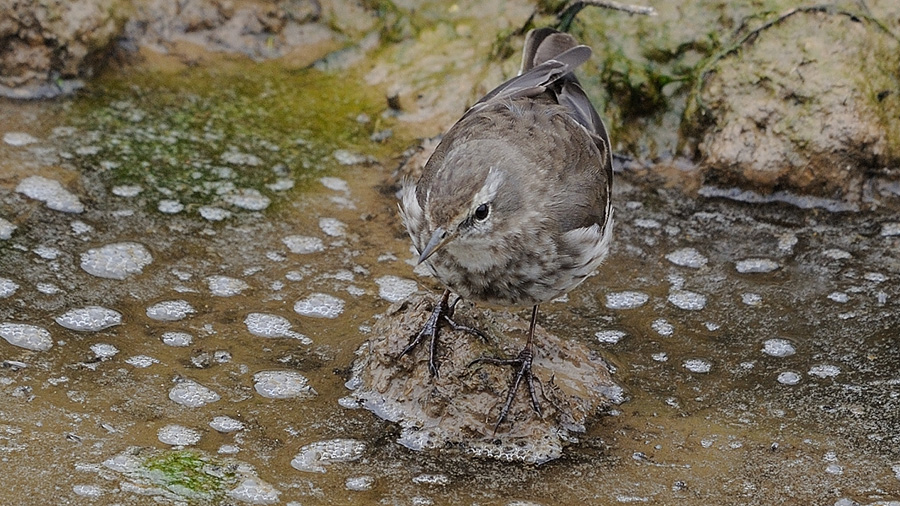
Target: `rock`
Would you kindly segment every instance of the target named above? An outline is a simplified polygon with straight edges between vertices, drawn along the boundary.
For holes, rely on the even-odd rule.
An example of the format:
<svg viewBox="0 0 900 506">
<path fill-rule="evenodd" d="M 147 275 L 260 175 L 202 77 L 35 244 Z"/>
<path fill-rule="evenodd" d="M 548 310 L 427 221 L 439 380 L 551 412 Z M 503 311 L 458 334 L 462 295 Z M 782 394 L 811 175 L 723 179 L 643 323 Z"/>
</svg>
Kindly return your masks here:
<svg viewBox="0 0 900 506">
<path fill-rule="evenodd" d="M 866 177 L 880 173 L 895 181 L 900 178 L 900 89 L 895 85 L 900 43 L 871 19 L 853 17 L 836 8 L 828 12 L 800 11 L 759 32 L 713 65 L 703 86 L 700 98 L 709 121 L 699 146 L 706 181 L 720 187 L 738 186 L 765 193 L 784 190 L 826 197 L 859 200 Z"/>
<path fill-rule="evenodd" d="M 129 3 L 124 0 L 55 0 L 46 1 L 28 0 L 22 1 L 0 0 L 0 87 L 0 96 L 29 99 L 52 97 L 82 87 L 82 78 L 91 77 L 102 64 L 104 57 L 121 31 Z"/>
<path fill-rule="evenodd" d="M 524 384 L 519 390 L 506 420 L 494 435 L 494 426 L 506 397 L 513 372 L 509 368 L 483 364 L 469 365 L 472 360 L 484 356 L 515 356 L 524 345 L 528 322 L 506 312 L 483 309 L 464 302 L 457 307 L 456 315 L 462 324 L 478 327 L 500 341 L 487 344 L 470 334 L 442 326 L 438 346 L 440 374 L 433 378 L 428 371 L 428 346 L 426 341 L 408 355 L 395 359 L 427 320 L 433 306 L 432 297 L 419 294 L 392 306 L 373 328 L 372 337 L 358 349 L 349 386 L 353 388 L 352 396 L 365 407 L 381 417 L 399 424 L 401 428 L 400 443 L 414 450 L 462 448 L 466 453 L 511 461 L 542 463 L 559 457 L 571 434 L 583 432 L 599 409 L 622 400 L 622 389 L 612 381 L 607 364 L 581 343 L 552 335 L 539 326 L 536 331 L 537 352 L 533 365 L 538 395 L 543 413 L 542 417 L 533 411 Z"/>
</svg>

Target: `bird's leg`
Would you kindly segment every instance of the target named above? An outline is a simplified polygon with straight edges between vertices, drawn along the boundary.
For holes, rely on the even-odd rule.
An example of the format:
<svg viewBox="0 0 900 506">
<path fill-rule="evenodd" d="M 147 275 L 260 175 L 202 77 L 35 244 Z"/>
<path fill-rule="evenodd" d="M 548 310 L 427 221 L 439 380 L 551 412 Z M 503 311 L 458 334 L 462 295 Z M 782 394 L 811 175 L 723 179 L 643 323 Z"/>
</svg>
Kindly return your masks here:
<svg viewBox="0 0 900 506">
<path fill-rule="evenodd" d="M 534 384 L 534 377 L 531 369 L 534 356 L 534 336 L 538 306 L 534 305 L 530 325 L 528 332 L 526 344 L 516 358 L 504 359 L 489 357 L 482 357 L 470 362 L 470 366 L 476 363 L 485 363 L 510 366 L 517 368 L 512 384 L 509 389 L 506 400 L 494 428 L 494 435 L 507 416 L 516 394 L 523 380 L 525 380 L 531 399 L 532 407 L 539 417 L 543 415 L 538 401 Z"/>
<path fill-rule="evenodd" d="M 434 308 L 431 314 L 422 329 L 413 337 L 409 343 L 399 355 L 398 358 L 411 352 L 418 344 L 422 342 L 425 336 L 429 336 L 429 371 L 433 377 L 438 375 L 437 348 L 437 339 L 439 326 L 441 321 L 445 321 L 453 330 L 459 330 L 474 334 L 487 341 L 486 337 L 482 332 L 477 329 L 458 324 L 452 318 L 456 305 L 462 298 L 457 298 L 452 305 L 448 303 L 450 294 L 450 290 L 445 290 L 440 301 Z"/>
</svg>

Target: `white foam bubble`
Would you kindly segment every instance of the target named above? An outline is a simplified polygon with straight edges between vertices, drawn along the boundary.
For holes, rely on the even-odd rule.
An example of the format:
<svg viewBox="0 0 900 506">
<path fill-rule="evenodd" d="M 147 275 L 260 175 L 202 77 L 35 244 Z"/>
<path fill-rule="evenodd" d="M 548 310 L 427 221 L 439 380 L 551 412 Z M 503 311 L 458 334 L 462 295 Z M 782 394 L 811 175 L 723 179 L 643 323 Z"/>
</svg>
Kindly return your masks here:
<svg viewBox="0 0 900 506">
<path fill-rule="evenodd" d="M 269 190 L 276 191 L 285 191 L 293 188 L 295 184 L 293 180 L 288 178 L 279 178 L 273 183 L 265 185 Z"/>
<path fill-rule="evenodd" d="M 799 383 L 801 379 L 800 375 L 795 372 L 791 371 L 785 371 L 778 374 L 777 381 L 782 384 L 789 385 L 795 385 Z"/>
<path fill-rule="evenodd" d="M 626 336 L 626 332 L 619 330 L 603 330 L 595 333 L 595 337 L 597 338 L 600 343 L 613 344 L 617 343 Z"/>
<path fill-rule="evenodd" d="M 660 318 L 655 320 L 651 324 L 651 328 L 661 335 L 666 337 L 671 336 L 674 332 L 674 326 L 665 319 Z"/>
<path fill-rule="evenodd" d="M 270 204 L 272 200 L 265 196 L 255 189 L 251 188 L 238 188 L 233 192 L 224 196 L 224 200 L 228 203 L 239 208 L 254 211 L 260 211 L 266 209 Z"/>
<path fill-rule="evenodd" d="M 17 291 L 20 286 L 12 280 L 5 278 L 0 278 L 0 298 L 6 298 L 11 296 Z"/>
<path fill-rule="evenodd" d="M 765 354 L 776 357 L 787 357 L 795 354 L 795 348 L 791 342 L 785 339 L 776 338 L 774 339 L 770 339 L 764 342 L 763 351 Z"/>
<path fill-rule="evenodd" d="M 849 295 L 844 292 L 837 292 L 837 291 L 829 294 L 827 298 L 837 303 L 847 303 L 849 300 Z"/>
<path fill-rule="evenodd" d="M 97 358 L 103 360 L 111 358 L 120 352 L 119 351 L 118 348 L 111 344 L 105 343 L 94 343 L 90 348 Z"/>
<path fill-rule="evenodd" d="M 703 267 L 708 263 L 708 259 L 693 248 L 687 247 L 671 252 L 664 257 L 675 265 L 698 269 Z"/>
<path fill-rule="evenodd" d="M 193 337 L 190 333 L 174 331 L 168 331 L 170 332 L 165 332 L 161 335 L 161 339 L 164 344 L 174 347 L 186 347 L 191 345 L 193 341 Z"/>
<path fill-rule="evenodd" d="M 712 364 L 704 359 L 688 359 L 683 362 L 683 366 L 688 370 L 695 373 L 708 373 L 711 369 Z"/>
<path fill-rule="evenodd" d="M 606 307 L 610 309 L 615 309 L 620 310 L 637 308 L 645 304 L 649 299 L 649 295 L 641 292 L 633 291 L 624 291 L 622 292 L 614 292 L 606 294 Z"/>
<path fill-rule="evenodd" d="M 157 433 L 158 440 L 165 444 L 175 446 L 186 446 L 193 445 L 199 442 L 202 434 L 197 430 L 176 424 L 170 424 L 160 428 Z"/>
<path fill-rule="evenodd" d="M 420 474 L 412 478 L 412 481 L 417 484 L 444 486 L 450 484 L 450 479 L 447 475 L 443 474 Z"/>
<path fill-rule="evenodd" d="M 375 478 L 367 475 L 361 476 L 352 476 L 347 478 L 345 482 L 345 489 L 353 491 L 367 491 L 372 489 L 375 482 Z"/>
<path fill-rule="evenodd" d="M 372 159 L 364 155 L 357 153 L 355 153 L 345 149 L 336 149 L 333 154 L 334 158 L 342 165 L 357 165 L 369 163 Z"/>
<path fill-rule="evenodd" d="M 308 254 L 322 251 L 325 249 L 323 241 L 321 239 L 314 237 L 299 235 L 292 235 L 283 238 L 282 241 L 292 253 L 301 254 Z"/>
<path fill-rule="evenodd" d="M 81 484 L 73 485 L 73 493 L 79 496 L 91 498 L 96 498 L 100 497 L 103 493 L 103 489 L 99 487 L 94 485 Z"/>
<path fill-rule="evenodd" d="M 896 236 L 900 235 L 900 222 L 887 222 L 882 224 L 880 235 L 887 237 L 892 236 Z"/>
<path fill-rule="evenodd" d="M 210 421 L 209 426 L 218 432 L 225 433 L 235 432 L 244 429 L 244 424 L 238 420 L 224 415 L 214 417 L 212 421 Z"/>
<path fill-rule="evenodd" d="M 146 313 L 149 318 L 160 321 L 177 321 L 185 318 L 190 314 L 196 313 L 196 311 L 186 300 L 171 300 L 160 302 L 151 306 L 146 309 Z"/>
<path fill-rule="evenodd" d="M 59 182 L 39 176 L 29 176 L 21 181 L 17 187 L 16 191 L 25 195 L 30 198 L 44 202 L 48 208 L 62 212 L 73 213 L 80 213 L 84 211 L 84 206 L 76 196 L 64 188 Z"/>
<path fill-rule="evenodd" d="M 742 273 L 766 273 L 774 271 L 780 267 L 778 263 L 770 259 L 764 258 L 748 258 L 750 259 L 739 260 L 735 265 L 737 272 Z"/>
<path fill-rule="evenodd" d="M 142 244 L 131 242 L 123 242 L 110 244 L 94 249 L 90 249 L 81 255 L 81 268 L 90 274 L 102 278 L 122 280 L 141 273 L 143 269 L 153 261 L 151 254 Z"/>
<path fill-rule="evenodd" d="M 237 295 L 241 293 L 244 290 L 249 288 L 248 284 L 242 280 L 226 276 L 218 275 L 205 278 L 209 289 L 213 295 L 225 297 Z"/>
<path fill-rule="evenodd" d="M 184 210 L 184 205 L 180 202 L 176 200 L 168 199 L 163 199 L 158 202 L 157 209 L 161 212 L 165 214 L 175 214 L 180 212 Z"/>
<path fill-rule="evenodd" d="M 304 344 L 311 344 L 312 342 L 308 337 L 304 335 L 291 330 L 292 324 L 288 319 L 274 314 L 258 313 L 249 313 L 245 319 L 244 322 L 249 332 L 256 336 L 270 338 L 292 338 L 300 340 Z"/>
<path fill-rule="evenodd" d="M 137 368 L 145 368 L 149 367 L 154 364 L 159 363 L 159 360 L 149 356 L 145 355 L 136 355 L 129 358 L 125 360 L 126 363 L 133 366 Z"/>
<path fill-rule="evenodd" d="M 743 303 L 749 306 L 756 306 L 762 304 L 762 295 L 755 293 L 744 293 L 740 295 Z"/>
<path fill-rule="evenodd" d="M 291 466 L 298 470 L 306 472 L 327 472 L 324 466 L 332 463 L 353 461 L 361 458 L 366 450 L 366 443 L 353 439 L 332 439 L 309 444 L 301 448 L 299 453 L 292 459 Z"/>
<path fill-rule="evenodd" d="M 11 238 L 13 233 L 18 227 L 4 218 L 0 218 L 0 240 L 7 240 Z"/>
<path fill-rule="evenodd" d="M 89 332 L 102 330 L 122 323 L 122 314 L 114 310 L 98 306 L 87 306 L 87 307 L 70 310 L 56 318 L 55 321 L 63 327 L 72 330 Z"/>
<path fill-rule="evenodd" d="M 262 164 L 262 160 L 257 156 L 252 154 L 240 152 L 231 149 L 230 151 L 226 152 L 221 155 L 221 160 L 224 162 L 235 165 L 258 166 Z"/>
<path fill-rule="evenodd" d="M 8 132 L 3 135 L 3 140 L 7 145 L 18 147 L 38 142 L 37 138 L 25 132 Z"/>
<path fill-rule="evenodd" d="M 232 213 L 229 211 L 218 207 L 212 206 L 202 206 L 198 208 L 198 211 L 203 218 L 209 221 L 221 221 L 231 217 Z"/>
<path fill-rule="evenodd" d="M 841 372 L 839 367 L 832 365 L 822 364 L 811 367 L 808 374 L 822 378 L 835 377 Z"/>
<path fill-rule="evenodd" d="M 12 345 L 34 351 L 45 351 L 50 349 L 53 344 L 50 332 L 41 327 L 27 324 L 5 322 L 0 324 L 0 336 Z"/>
<path fill-rule="evenodd" d="M 842 260 L 851 258 L 853 256 L 848 252 L 838 248 L 833 248 L 822 251 L 822 255 L 828 258 L 836 260 Z"/>
<path fill-rule="evenodd" d="M 656 229 L 661 228 L 661 224 L 659 221 L 652 219 L 646 219 L 641 218 L 633 220 L 634 225 L 640 228 L 652 229 Z"/>
<path fill-rule="evenodd" d="M 243 478 L 239 484 L 233 489 L 228 491 L 226 494 L 230 498 L 243 503 L 265 505 L 278 503 L 280 492 L 273 486 L 257 477 L 252 476 Z"/>
<path fill-rule="evenodd" d="M 684 290 L 675 290 L 670 293 L 667 300 L 680 309 L 696 311 L 704 309 L 707 302 L 706 296 L 695 292 Z"/>
<path fill-rule="evenodd" d="M 343 237 L 346 233 L 346 224 L 334 218 L 323 217 L 319 219 L 319 228 L 327 235 L 333 237 Z"/>
<path fill-rule="evenodd" d="M 345 192 L 349 192 L 349 187 L 348 182 L 344 180 L 336 177 L 323 177 L 318 180 L 327 188 L 336 191 Z"/>
<path fill-rule="evenodd" d="M 344 301 L 336 297 L 327 294 L 319 293 L 315 293 L 307 297 L 296 302 L 294 306 L 294 311 L 303 316 L 326 318 L 336 318 L 343 312 L 344 306 Z"/>
<path fill-rule="evenodd" d="M 136 185 L 118 185 L 113 187 L 112 187 L 111 191 L 114 195 L 125 198 L 131 198 L 136 196 L 140 194 L 143 190 L 142 186 Z"/>
<path fill-rule="evenodd" d="M 399 302 L 406 299 L 418 289 L 418 285 L 416 281 L 391 275 L 385 275 L 374 280 L 379 287 L 379 296 L 385 300 L 392 302 Z"/>
<path fill-rule="evenodd" d="M 257 392 L 264 397 L 275 399 L 285 399 L 292 398 L 307 399 L 316 396 L 317 392 L 310 386 L 307 378 L 298 372 L 292 371 L 262 371 L 254 374 L 254 387 Z"/>
<path fill-rule="evenodd" d="M 210 403 L 218 401 L 221 397 L 216 392 L 192 380 L 183 379 L 169 391 L 168 398 L 174 402 L 183 406 L 194 408 L 203 406 Z"/>
</svg>

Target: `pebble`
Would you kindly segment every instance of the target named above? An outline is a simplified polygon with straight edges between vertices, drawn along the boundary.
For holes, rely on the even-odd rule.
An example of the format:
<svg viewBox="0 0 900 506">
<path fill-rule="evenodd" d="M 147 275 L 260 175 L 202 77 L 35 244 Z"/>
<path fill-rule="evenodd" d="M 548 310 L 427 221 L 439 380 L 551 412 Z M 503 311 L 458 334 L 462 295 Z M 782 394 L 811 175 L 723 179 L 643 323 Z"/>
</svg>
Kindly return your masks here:
<svg viewBox="0 0 900 506">
<path fill-rule="evenodd" d="M 99 306 L 87 306 L 87 307 L 71 310 L 57 317 L 55 321 L 61 326 L 68 329 L 77 331 L 90 332 L 102 330 L 122 323 L 122 314 L 113 310 Z"/>
<path fill-rule="evenodd" d="M 84 210 L 84 206 L 76 196 L 67 190 L 57 181 L 45 178 L 41 176 L 29 176 L 21 181 L 17 187 L 16 191 L 25 195 L 30 198 L 44 202 L 49 209 L 69 213 L 82 213 Z"/>
<path fill-rule="evenodd" d="M 900 235 L 900 222 L 887 222 L 882 224 L 880 235 L 885 237 L 889 237 L 896 236 Z"/>
<path fill-rule="evenodd" d="M 7 240 L 11 238 L 13 233 L 18 227 L 4 218 L 0 218 L 0 240 Z"/>
<path fill-rule="evenodd" d="M 0 298 L 6 298 L 11 296 L 17 291 L 20 286 L 12 280 L 5 278 L 0 278 Z"/>
<path fill-rule="evenodd" d="M 122 280 L 135 275 L 142 273 L 144 267 L 152 263 L 153 259 L 150 253 L 142 244 L 131 242 L 123 242 L 110 244 L 94 249 L 90 249 L 81 255 L 81 268 L 89 274 L 102 278 Z"/>
<path fill-rule="evenodd" d="M 307 378 L 298 372 L 292 371 L 263 371 L 254 374 L 254 388 L 263 397 L 274 399 L 287 399 L 292 398 L 307 399 L 316 396 L 317 392 L 310 386 Z"/>
<path fill-rule="evenodd" d="M 41 327 L 27 324 L 5 322 L 0 324 L 0 336 L 10 344 L 19 347 L 34 351 L 46 351 L 50 349 L 53 344 L 50 332 Z"/>
</svg>

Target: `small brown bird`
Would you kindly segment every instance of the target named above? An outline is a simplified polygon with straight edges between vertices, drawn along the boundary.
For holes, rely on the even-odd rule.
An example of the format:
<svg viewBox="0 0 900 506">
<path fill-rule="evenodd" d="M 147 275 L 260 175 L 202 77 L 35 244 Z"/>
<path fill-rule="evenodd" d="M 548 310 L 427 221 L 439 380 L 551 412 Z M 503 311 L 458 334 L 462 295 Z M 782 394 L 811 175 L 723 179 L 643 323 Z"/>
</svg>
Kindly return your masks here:
<svg viewBox="0 0 900 506">
<path fill-rule="evenodd" d="M 430 337 L 429 367 L 434 376 L 438 370 L 435 352 L 440 322 L 481 335 L 480 331 L 455 324 L 452 319 L 453 307 L 448 302 L 451 289 L 462 298 L 492 305 L 533 307 L 526 346 L 515 359 L 479 358 L 475 362 L 515 366 L 517 370 L 494 431 L 506 417 L 523 378 L 528 388 L 534 410 L 541 415 L 530 367 L 535 353 L 534 332 L 538 305 L 565 294 L 593 273 L 607 255 L 611 241 L 612 219 L 611 199 L 612 165 L 610 142 L 603 123 L 572 71 L 589 59 L 592 51 L 568 34 L 544 27 L 527 34 L 520 74 L 494 89 L 470 108 L 443 138 L 425 166 L 419 182 L 403 187 L 401 214 L 420 259 L 447 288 L 422 331 L 414 337 L 401 355 L 411 352 L 426 336 Z"/>
</svg>

